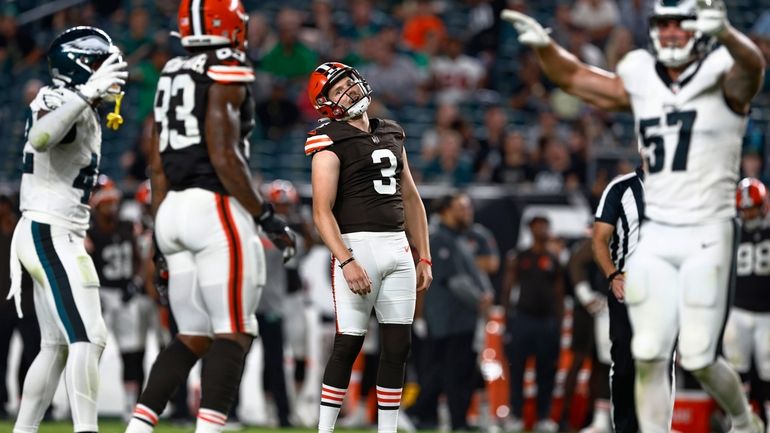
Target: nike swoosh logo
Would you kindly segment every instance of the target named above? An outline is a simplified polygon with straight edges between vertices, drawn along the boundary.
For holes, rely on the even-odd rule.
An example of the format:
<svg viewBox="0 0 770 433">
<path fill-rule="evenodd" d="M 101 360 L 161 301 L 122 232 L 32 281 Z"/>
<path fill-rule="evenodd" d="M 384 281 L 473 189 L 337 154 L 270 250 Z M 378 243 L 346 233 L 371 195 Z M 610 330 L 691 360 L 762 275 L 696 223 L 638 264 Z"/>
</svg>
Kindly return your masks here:
<svg viewBox="0 0 770 433">
<path fill-rule="evenodd" d="M 706 242 L 701 243 L 701 248 L 704 249 L 708 248 L 717 244 L 717 241 L 713 241 L 713 242 L 706 243 Z"/>
</svg>

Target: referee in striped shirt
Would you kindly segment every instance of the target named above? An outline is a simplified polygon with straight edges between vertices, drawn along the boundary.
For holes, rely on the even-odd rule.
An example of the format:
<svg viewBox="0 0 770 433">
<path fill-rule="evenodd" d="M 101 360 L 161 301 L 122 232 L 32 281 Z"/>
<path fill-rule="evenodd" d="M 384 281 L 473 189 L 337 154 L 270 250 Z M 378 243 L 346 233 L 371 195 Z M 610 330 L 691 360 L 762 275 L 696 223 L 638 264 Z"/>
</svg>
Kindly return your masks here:
<svg viewBox="0 0 770 433">
<path fill-rule="evenodd" d="M 631 350 L 632 330 L 626 307 L 623 303 L 624 293 L 624 276 L 625 266 L 639 241 L 640 225 L 644 217 L 643 171 L 640 166 L 634 171 L 616 178 L 608 184 L 603 193 L 596 212 L 592 238 L 592 243 L 595 261 L 606 277 L 613 295 L 607 296 L 610 318 L 610 331 L 612 367 L 611 376 L 611 396 L 613 415 L 614 433 L 637 433 L 639 429 L 635 411 L 634 387 L 635 369 Z"/>
</svg>

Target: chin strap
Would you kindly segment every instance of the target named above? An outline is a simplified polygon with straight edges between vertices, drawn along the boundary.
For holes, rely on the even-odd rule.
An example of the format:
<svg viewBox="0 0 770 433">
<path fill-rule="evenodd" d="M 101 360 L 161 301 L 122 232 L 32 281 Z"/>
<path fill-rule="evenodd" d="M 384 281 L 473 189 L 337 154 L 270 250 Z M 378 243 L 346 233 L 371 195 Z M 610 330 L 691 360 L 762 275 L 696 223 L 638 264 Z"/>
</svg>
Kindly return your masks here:
<svg viewBox="0 0 770 433">
<path fill-rule="evenodd" d="M 114 111 L 107 115 L 107 126 L 112 129 L 115 130 L 119 129 L 124 122 L 124 121 L 120 113 L 121 104 L 124 93 L 122 91 L 115 96 L 115 106 Z"/>
</svg>

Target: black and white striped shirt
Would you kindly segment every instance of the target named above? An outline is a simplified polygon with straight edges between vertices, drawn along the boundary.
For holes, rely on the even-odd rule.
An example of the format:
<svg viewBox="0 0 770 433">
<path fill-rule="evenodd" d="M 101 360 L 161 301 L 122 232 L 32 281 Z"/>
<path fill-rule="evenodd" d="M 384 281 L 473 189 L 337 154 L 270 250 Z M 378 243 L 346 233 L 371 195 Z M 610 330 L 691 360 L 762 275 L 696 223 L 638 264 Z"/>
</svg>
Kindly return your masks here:
<svg viewBox="0 0 770 433">
<path fill-rule="evenodd" d="M 615 231 L 610 243 L 610 249 L 611 257 L 617 269 L 623 271 L 628 258 L 633 253 L 639 240 L 640 226 L 644 216 L 644 188 L 643 184 L 644 174 L 641 168 L 637 168 L 635 171 L 615 178 L 608 184 L 603 193 L 595 214 L 595 221 L 600 221 L 615 226 Z"/>
</svg>

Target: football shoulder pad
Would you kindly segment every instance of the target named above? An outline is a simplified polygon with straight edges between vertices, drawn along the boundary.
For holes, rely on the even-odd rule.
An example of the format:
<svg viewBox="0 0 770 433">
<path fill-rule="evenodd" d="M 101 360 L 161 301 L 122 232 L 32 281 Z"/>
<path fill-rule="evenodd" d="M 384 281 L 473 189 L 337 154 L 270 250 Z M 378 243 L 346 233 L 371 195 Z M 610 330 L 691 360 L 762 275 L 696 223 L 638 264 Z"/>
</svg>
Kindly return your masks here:
<svg viewBox="0 0 770 433">
<path fill-rule="evenodd" d="M 312 130 L 307 133 L 307 137 L 305 145 L 305 154 L 310 155 L 327 148 L 335 143 L 329 134 L 329 125 L 334 122 L 327 122 Z"/>
<path fill-rule="evenodd" d="M 241 51 L 230 48 L 220 48 L 209 54 L 206 71 L 206 75 L 215 82 L 224 84 L 237 83 L 252 83 L 255 79 L 255 74 L 253 69 L 247 59 L 245 54 Z"/>
</svg>

